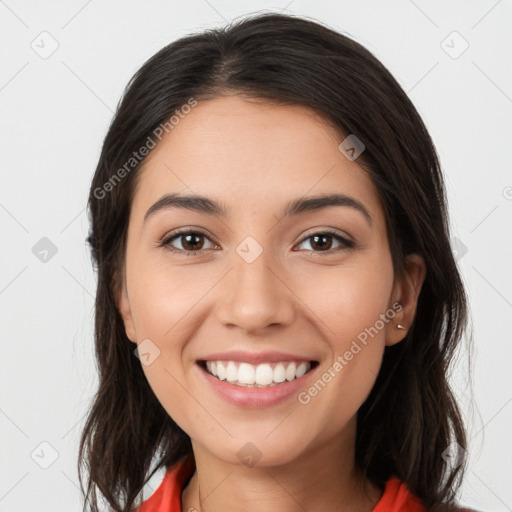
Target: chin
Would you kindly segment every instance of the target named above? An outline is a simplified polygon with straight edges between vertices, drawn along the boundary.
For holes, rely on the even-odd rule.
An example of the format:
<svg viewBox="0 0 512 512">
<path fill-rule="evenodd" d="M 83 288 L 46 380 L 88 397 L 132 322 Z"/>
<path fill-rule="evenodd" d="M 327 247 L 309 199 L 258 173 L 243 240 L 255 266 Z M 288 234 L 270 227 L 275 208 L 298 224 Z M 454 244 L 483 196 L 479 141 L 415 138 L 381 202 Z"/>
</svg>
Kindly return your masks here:
<svg viewBox="0 0 512 512">
<path fill-rule="evenodd" d="M 243 442 L 240 437 L 234 440 L 230 440 L 225 446 L 212 446 L 210 451 L 216 457 L 226 463 L 242 467 L 275 467 L 289 464 L 293 462 L 302 455 L 303 449 L 299 450 L 298 447 L 304 448 L 303 436 L 291 439 L 288 437 L 285 444 L 284 440 L 277 437 L 271 441 L 265 434 L 258 433 L 253 436 L 244 436 Z"/>
</svg>

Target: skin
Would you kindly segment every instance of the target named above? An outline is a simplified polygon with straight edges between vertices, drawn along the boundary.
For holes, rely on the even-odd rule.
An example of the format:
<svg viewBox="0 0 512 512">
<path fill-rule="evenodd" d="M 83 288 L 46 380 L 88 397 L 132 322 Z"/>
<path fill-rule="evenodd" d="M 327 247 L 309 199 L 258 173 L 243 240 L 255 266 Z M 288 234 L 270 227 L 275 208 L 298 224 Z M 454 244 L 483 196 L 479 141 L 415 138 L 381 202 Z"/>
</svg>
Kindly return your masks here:
<svg viewBox="0 0 512 512">
<path fill-rule="evenodd" d="M 353 465 L 357 412 L 374 385 L 385 347 L 402 341 L 414 317 L 418 297 L 425 275 L 425 264 L 419 255 L 409 255 L 405 275 L 397 276 L 393 271 L 384 214 L 376 187 L 356 161 L 351 161 L 337 149 L 344 137 L 314 111 L 302 106 L 282 106 L 235 96 L 226 96 L 198 103 L 155 147 L 140 172 L 130 215 L 122 285 L 117 295 L 128 338 L 135 344 L 149 338 L 161 351 L 152 364 L 142 366 L 150 385 L 167 412 L 191 438 L 197 469 L 182 494 L 182 508 L 206 511 L 371 511 L 384 491 L 362 479 Z M 371 326 L 398 301 L 403 309 L 305 406 L 294 397 L 265 409 L 243 408 L 224 401 L 206 385 L 195 360 L 210 353 L 238 348 L 253 352 L 271 350 L 302 354 L 318 362 L 317 377 L 331 367 L 337 355 L 344 354 L 358 334 Z M 371 226 L 358 210 L 345 206 L 333 206 L 280 220 L 278 214 L 289 200 L 334 192 L 347 194 L 361 202 L 372 216 Z M 231 214 L 225 218 L 173 207 L 157 211 L 144 222 L 146 212 L 165 193 L 202 194 L 223 203 Z M 172 240 L 173 247 L 197 251 L 190 257 L 172 252 L 159 244 L 176 228 L 202 229 L 207 235 L 193 240 L 192 250 L 183 236 Z M 252 236 L 264 251 L 249 265 L 235 250 L 247 236 Z M 334 238 L 327 238 L 327 251 L 309 237 L 331 227 L 356 244 L 346 249 Z M 262 456 L 254 467 L 245 467 L 236 454 L 249 441 L 257 447 Z"/>
</svg>

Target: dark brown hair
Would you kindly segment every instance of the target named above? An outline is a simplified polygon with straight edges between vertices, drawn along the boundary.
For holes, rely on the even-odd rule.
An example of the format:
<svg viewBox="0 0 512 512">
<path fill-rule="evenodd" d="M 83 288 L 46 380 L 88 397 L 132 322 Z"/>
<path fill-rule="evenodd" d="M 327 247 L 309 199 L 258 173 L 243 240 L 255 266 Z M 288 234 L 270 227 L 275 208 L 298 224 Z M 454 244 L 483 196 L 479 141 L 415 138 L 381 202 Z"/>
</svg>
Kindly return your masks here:
<svg viewBox="0 0 512 512">
<path fill-rule="evenodd" d="M 225 27 L 183 37 L 162 49 L 147 61 L 129 82 L 107 133 L 90 190 L 89 203 L 91 230 L 88 238 L 98 275 L 95 311 L 95 347 L 100 383 L 80 439 L 78 469 L 85 500 L 96 512 L 100 496 L 116 511 L 130 511 L 144 485 L 158 469 L 174 464 L 192 450 L 189 436 L 170 418 L 150 388 L 116 306 L 115 293 L 122 271 L 130 209 L 140 163 L 129 160 L 178 109 L 194 98 L 199 100 L 229 93 L 310 107 L 330 120 L 344 134 L 354 134 L 367 147 L 357 160 L 375 183 L 384 208 L 394 271 L 401 274 L 407 253 L 418 253 L 423 257 L 428 271 L 418 301 L 416 316 L 404 340 L 385 350 L 382 367 L 374 388 L 358 412 L 356 443 L 356 464 L 368 479 L 381 487 L 394 473 L 432 510 L 439 505 L 452 505 L 465 468 L 466 435 L 461 415 L 447 380 L 449 367 L 467 324 L 467 299 L 450 245 L 448 216 L 443 178 L 435 147 L 420 116 L 398 83 L 373 54 L 349 37 L 304 17 L 265 13 L 238 20 Z M 447 464 L 445 450 L 452 444 L 460 447 L 457 464 Z M 87 488 L 83 487 L 82 470 L 88 470 Z"/>
</svg>

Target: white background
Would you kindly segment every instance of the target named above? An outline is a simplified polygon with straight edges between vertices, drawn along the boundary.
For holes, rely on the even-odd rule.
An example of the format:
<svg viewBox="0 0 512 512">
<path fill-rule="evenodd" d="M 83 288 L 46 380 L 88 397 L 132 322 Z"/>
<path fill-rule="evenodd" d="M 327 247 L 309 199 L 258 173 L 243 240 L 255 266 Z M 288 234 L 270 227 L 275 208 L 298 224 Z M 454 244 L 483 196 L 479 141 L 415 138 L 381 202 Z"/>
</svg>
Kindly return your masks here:
<svg viewBox="0 0 512 512">
<path fill-rule="evenodd" d="M 144 61 L 165 45 L 187 33 L 222 24 L 241 15 L 262 10 L 280 11 L 313 17 L 350 36 L 371 50 L 397 78 L 420 112 L 436 144 L 446 178 L 454 237 L 468 249 L 458 260 L 471 301 L 474 340 L 473 389 L 469 388 L 464 355 L 455 369 L 454 383 L 467 417 L 471 441 L 469 470 L 460 498 L 463 503 L 483 511 L 512 511 L 512 439 L 512 385 L 510 365 L 512 358 L 512 239 L 512 175 L 510 162 L 512 102 L 512 1 L 450 1 L 283 1 L 278 5 L 264 1 L 205 0 L 175 1 L 34 1 L 0 0 L 0 224 L 1 228 L 0 283 L 1 396 L 0 401 L 0 512 L 80 511 L 81 503 L 76 471 L 77 445 L 83 418 L 96 385 L 92 330 L 95 278 L 85 240 L 89 226 L 85 209 L 89 186 L 104 136 L 124 86 Z M 43 263 L 31 250 L 42 237 L 50 238 L 58 252 Z M 44 60 L 32 47 L 49 49 L 58 43 L 56 51 Z M 52 462 L 53 449 L 59 456 L 46 470 L 38 465 Z"/>
</svg>

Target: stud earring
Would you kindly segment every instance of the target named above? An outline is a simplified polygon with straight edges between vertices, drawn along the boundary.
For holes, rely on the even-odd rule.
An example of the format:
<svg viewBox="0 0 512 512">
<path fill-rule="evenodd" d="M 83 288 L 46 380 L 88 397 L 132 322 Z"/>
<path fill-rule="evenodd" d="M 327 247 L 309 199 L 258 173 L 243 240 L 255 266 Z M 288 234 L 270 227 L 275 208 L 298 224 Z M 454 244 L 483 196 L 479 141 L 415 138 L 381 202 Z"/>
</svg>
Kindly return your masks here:
<svg viewBox="0 0 512 512">
<path fill-rule="evenodd" d="M 402 324 L 397 324 L 397 326 L 396 326 L 398 329 L 405 330 L 404 326 L 400 325 Z"/>
</svg>

